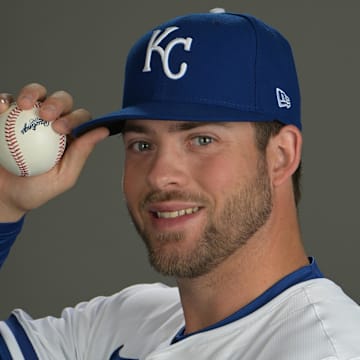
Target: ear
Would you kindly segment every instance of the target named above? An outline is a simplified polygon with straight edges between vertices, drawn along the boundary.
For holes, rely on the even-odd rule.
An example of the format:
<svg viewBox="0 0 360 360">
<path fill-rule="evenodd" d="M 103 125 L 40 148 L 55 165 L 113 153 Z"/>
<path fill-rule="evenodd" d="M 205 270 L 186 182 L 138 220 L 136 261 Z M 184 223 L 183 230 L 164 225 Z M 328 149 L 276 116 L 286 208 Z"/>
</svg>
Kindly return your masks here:
<svg viewBox="0 0 360 360">
<path fill-rule="evenodd" d="M 269 173 L 273 186 L 279 186 L 292 176 L 298 167 L 301 161 L 302 137 L 300 130 L 296 127 L 292 125 L 286 125 L 281 129 L 279 133 L 270 139 L 267 149 L 267 156 Z"/>
</svg>

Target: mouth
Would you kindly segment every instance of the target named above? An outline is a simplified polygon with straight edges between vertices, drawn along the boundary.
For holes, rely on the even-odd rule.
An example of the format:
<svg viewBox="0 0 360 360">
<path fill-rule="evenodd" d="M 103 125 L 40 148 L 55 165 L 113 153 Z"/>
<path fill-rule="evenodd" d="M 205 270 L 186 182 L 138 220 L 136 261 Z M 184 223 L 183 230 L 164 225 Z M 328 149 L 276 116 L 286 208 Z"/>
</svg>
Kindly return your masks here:
<svg viewBox="0 0 360 360">
<path fill-rule="evenodd" d="M 189 207 L 191 208 L 187 208 L 173 211 L 160 211 L 152 212 L 153 214 L 156 218 L 165 219 L 173 219 L 181 217 L 187 215 L 191 215 L 196 213 L 201 209 L 198 207 Z"/>
</svg>

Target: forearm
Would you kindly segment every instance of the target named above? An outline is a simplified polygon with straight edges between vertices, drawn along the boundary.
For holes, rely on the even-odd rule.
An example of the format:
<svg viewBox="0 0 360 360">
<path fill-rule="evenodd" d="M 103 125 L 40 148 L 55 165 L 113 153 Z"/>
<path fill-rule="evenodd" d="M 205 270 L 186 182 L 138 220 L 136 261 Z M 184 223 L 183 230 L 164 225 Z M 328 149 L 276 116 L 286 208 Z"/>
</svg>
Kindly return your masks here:
<svg viewBox="0 0 360 360">
<path fill-rule="evenodd" d="M 7 257 L 9 253 L 11 248 L 20 232 L 22 228 L 24 221 L 24 217 L 22 217 L 19 221 L 15 222 L 4 223 L 0 223 L 0 268 L 1 268 Z"/>
</svg>

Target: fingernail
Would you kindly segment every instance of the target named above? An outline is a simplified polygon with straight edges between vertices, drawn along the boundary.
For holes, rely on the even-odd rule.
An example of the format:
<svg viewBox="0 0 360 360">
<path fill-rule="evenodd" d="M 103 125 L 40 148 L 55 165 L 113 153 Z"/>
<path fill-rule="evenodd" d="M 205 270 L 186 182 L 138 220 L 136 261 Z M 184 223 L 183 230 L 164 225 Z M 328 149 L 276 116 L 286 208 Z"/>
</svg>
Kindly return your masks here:
<svg viewBox="0 0 360 360">
<path fill-rule="evenodd" d="M 1 93 L 0 98 L 0 103 L 2 104 L 6 104 L 8 105 L 12 103 L 13 99 L 12 95 L 7 93 Z"/>
</svg>

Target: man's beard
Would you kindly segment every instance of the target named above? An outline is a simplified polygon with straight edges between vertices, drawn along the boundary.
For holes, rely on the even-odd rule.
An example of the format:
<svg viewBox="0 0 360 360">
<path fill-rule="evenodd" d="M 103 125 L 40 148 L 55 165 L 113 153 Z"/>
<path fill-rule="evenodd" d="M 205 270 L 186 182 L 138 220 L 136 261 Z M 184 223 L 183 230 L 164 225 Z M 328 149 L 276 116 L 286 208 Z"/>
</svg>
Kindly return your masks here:
<svg viewBox="0 0 360 360">
<path fill-rule="evenodd" d="M 246 243 L 267 221 L 272 211 L 272 199 L 271 188 L 265 161 L 262 157 L 259 161 L 257 176 L 236 193 L 231 194 L 225 202 L 225 207 L 217 217 L 214 211 L 210 212 L 209 206 L 205 207 L 208 214 L 208 221 L 200 237 L 194 247 L 186 252 L 182 251 L 181 247 L 171 246 L 171 252 L 166 249 L 168 243 L 181 243 L 185 236 L 185 232 L 168 232 L 154 235 L 149 229 L 140 229 L 129 209 L 129 211 L 138 232 L 147 246 L 150 263 L 161 274 L 167 276 L 174 276 L 178 278 L 193 278 L 201 276 L 210 272 Z M 177 191 L 157 192 L 149 194 L 145 202 L 173 200 L 197 201 L 202 204 L 209 204 L 208 200 L 203 197 Z"/>
</svg>

